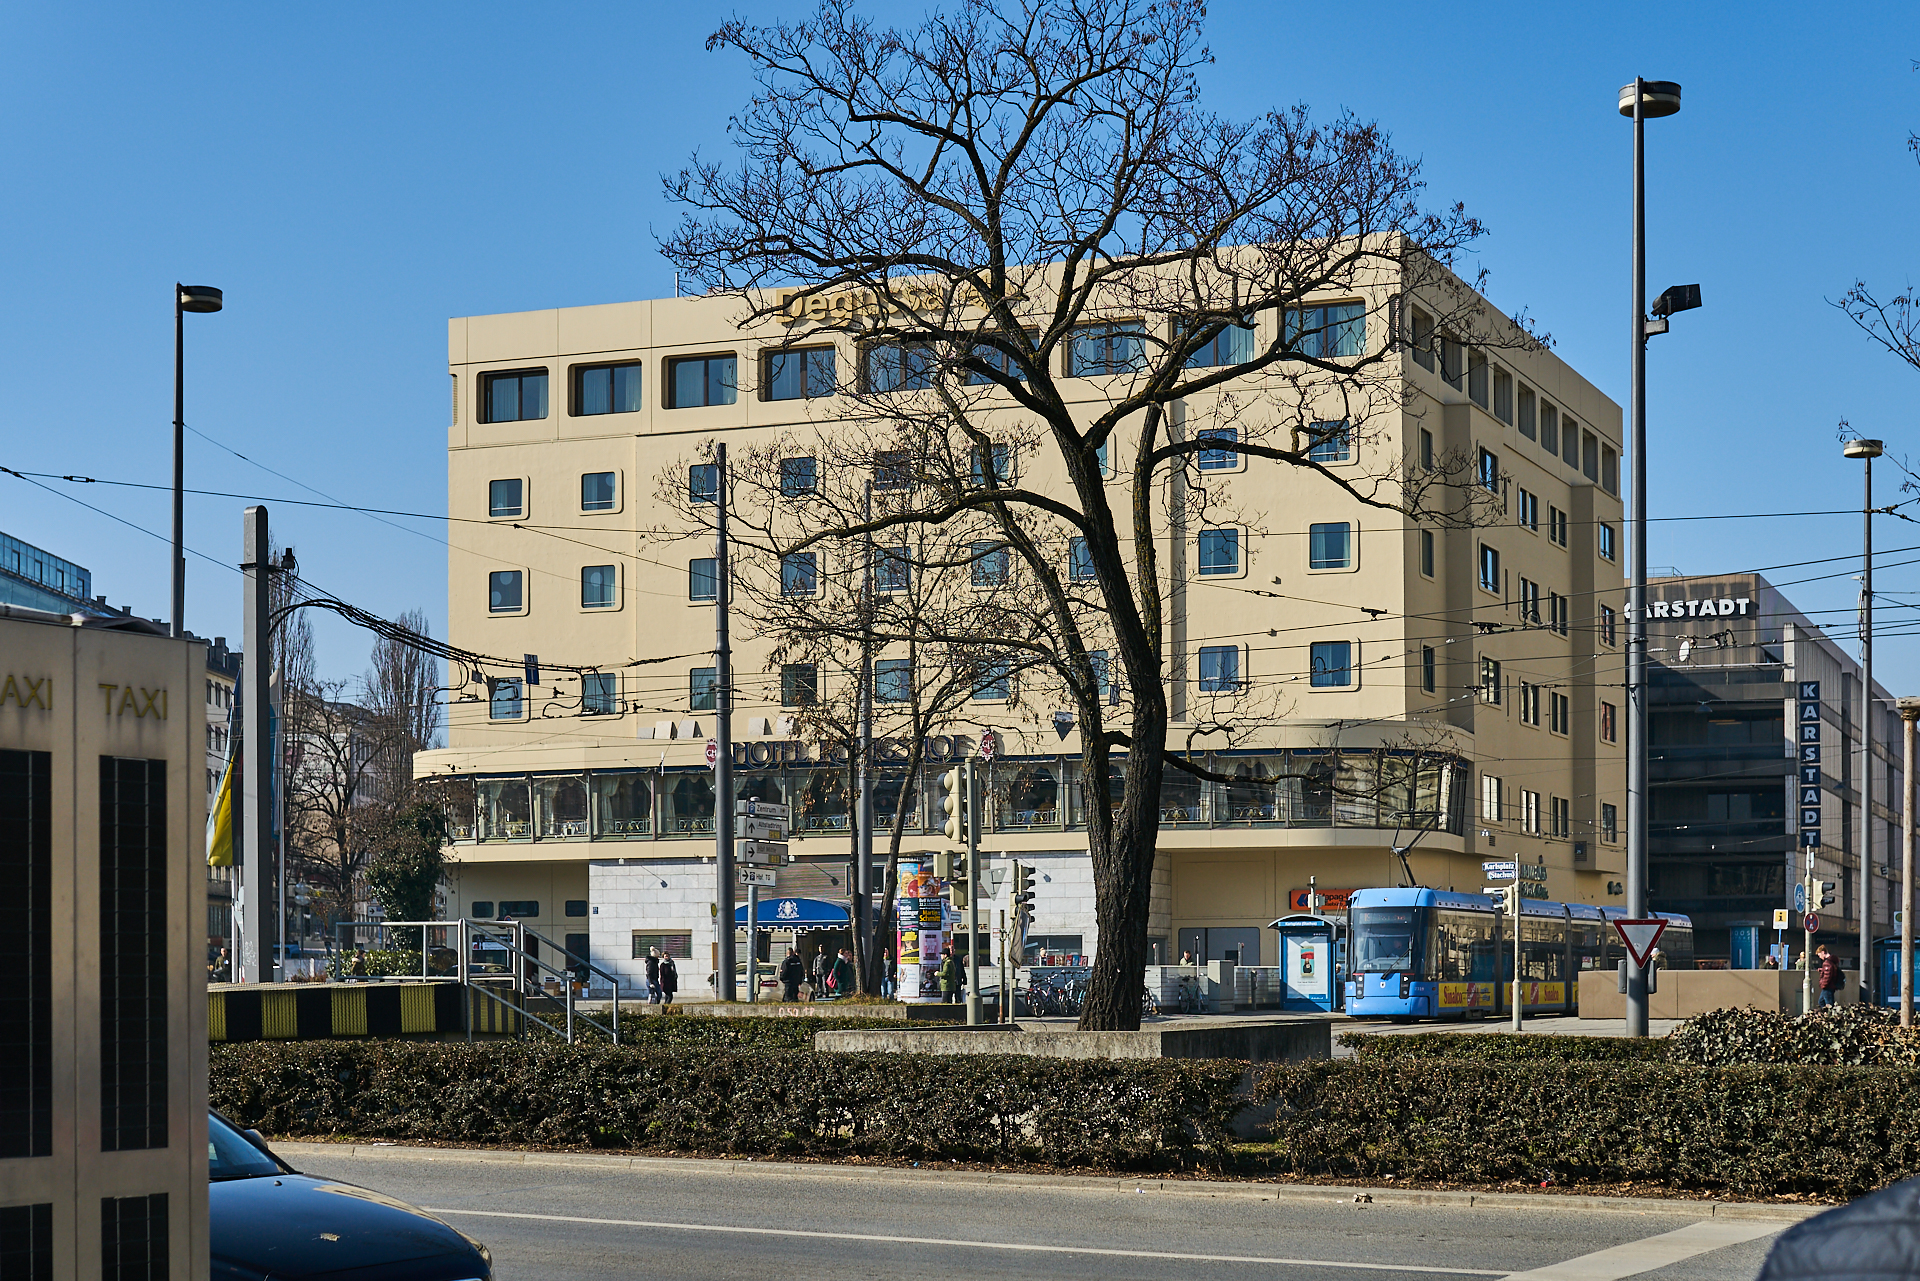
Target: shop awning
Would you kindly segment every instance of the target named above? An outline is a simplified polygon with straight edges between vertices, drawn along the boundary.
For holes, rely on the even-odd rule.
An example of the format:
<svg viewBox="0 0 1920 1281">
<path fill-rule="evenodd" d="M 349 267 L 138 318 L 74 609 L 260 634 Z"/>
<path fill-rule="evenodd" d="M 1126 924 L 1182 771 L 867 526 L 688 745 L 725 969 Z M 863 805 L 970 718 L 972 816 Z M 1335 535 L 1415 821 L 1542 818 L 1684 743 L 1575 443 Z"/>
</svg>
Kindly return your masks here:
<svg viewBox="0 0 1920 1281">
<path fill-rule="evenodd" d="M 764 899 L 759 903 L 758 925 L 760 929 L 799 929 L 844 928 L 850 925 L 850 914 L 846 907 L 826 900 L 788 897 Z M 736 907 L 735 922 L 737 928 L 747 925 L 747 908 L 744 903 Z"/>
</svg>

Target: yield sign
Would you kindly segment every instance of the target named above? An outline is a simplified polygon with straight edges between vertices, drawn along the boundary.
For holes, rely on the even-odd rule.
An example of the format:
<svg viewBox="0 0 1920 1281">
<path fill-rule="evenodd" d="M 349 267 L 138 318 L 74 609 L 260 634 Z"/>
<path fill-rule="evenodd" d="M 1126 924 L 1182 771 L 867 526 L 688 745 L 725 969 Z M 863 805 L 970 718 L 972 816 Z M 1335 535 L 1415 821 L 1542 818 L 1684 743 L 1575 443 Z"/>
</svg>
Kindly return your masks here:
<svg viewBox="0 0 1920 1281">
<path fill-rule="evenodd" d="M 1616 919 L 1613 923 L 1635 965 L 1645 967 L 1668 922 L 1660 918 L 1644 919 Z"/>
</svg>

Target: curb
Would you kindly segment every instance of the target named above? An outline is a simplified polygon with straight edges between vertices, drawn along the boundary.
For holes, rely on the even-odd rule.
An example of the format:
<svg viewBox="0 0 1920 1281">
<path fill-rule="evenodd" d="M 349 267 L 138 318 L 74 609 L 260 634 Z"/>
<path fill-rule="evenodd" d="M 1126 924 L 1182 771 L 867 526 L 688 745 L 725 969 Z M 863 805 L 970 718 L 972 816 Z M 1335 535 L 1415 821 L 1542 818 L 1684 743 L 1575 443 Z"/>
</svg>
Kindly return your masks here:
<svg viewBox="0 0 1920 1281">
<path fill-rule="evenodd" d="M 1112 1193 L 1162 1193 L 1255 1201 L 1327 1201 L 1350 1203 L 1364 1195 L 1375 1205 L 1700 1215 L 1712 1219 L 1800 1221 L 1834 1207 L 1752 1202 L 1431 1190 L 1219 1180 L 1188 1180 L 800 1163 L 741 1159 L 612 1156 L 588 1153 L 554 1153 L 496 1149 L 455 1149 L 367 1143 L 342 1144 L 289 1142 L 270 1145 L 287 1159 L 336 1156 L 470 1162 L 515 1165 L 691 1172 L 713 1175 L 810 1177 L 828 1179 L 1046 1188 L 1061 1191 Z"/>
</svg>

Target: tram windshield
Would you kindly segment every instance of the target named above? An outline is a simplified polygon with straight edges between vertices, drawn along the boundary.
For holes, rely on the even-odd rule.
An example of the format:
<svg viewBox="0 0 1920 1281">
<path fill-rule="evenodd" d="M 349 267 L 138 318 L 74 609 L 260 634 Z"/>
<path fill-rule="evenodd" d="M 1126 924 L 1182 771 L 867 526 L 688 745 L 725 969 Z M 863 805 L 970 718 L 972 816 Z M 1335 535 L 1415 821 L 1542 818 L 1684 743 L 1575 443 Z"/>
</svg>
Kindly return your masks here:
<svg viewBox="0 0 1920 1281">
<path fill-rule="evenodd" d="M 1353 909 L 1350 914 L 1352 971 L 1360 973 L 1393 973 L 1418 970 L 1420 946 L 1426 934 L 1427 909 L 1416 907 L 1370 907 Z"/>
</svg>

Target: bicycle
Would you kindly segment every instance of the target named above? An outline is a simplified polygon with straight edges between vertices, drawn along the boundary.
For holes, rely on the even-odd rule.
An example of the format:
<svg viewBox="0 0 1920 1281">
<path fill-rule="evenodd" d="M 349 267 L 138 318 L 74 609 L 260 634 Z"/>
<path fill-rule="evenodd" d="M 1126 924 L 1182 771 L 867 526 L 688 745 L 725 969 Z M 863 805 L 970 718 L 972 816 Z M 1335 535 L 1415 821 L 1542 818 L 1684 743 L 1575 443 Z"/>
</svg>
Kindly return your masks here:
<svg viewBox="0 0 1920 1281">
<path fill-rule="evenodd" d="M 1178 1004 L 1181 1014 L 1196 1014 L 1205 1012 L 1205 998 L 1198 976 L 1182 975 L 1178 982 Z"/>
</svg>

